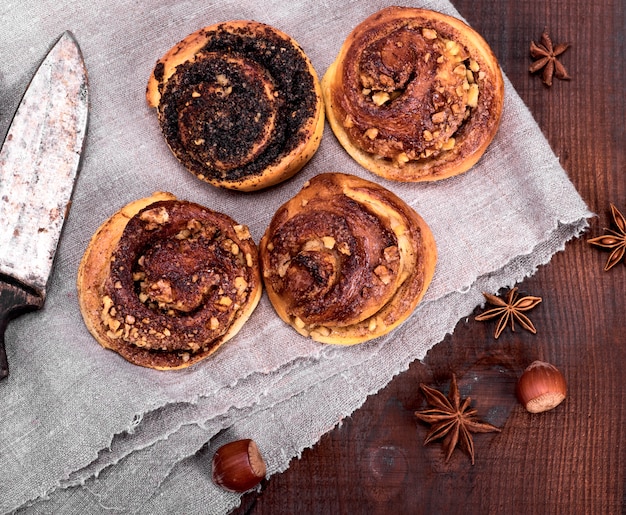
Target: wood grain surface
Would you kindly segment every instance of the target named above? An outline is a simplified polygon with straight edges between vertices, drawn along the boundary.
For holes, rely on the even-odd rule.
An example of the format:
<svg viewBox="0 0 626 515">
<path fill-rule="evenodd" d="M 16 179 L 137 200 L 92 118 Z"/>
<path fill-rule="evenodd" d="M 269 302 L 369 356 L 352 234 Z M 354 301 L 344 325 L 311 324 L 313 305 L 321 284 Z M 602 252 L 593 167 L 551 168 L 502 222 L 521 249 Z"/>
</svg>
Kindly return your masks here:
<svg viewBox="0 0 626 515">
<path fill-rule="evenodd" d="M 603 234 L 610 225 L 610 202 L 626 213 L 626 7 L 623 0 L 452 0 L 456 8 L 489 42 L 513 85 L 525 101 L 574 184 L 595 214 L 586 235 L 570 243 L 532 277 L 519 284 L 520 291 L 544 298 L 530 314 L 538 334 L 506 330 L 497 341 L 493 337 L 495 323 L 474 321 L 473 316 L 459 321 L 454 333 L 432 349 L 423 363 L 416 362 L 312 448 L 293 461 L 288 470 L 265 481 L 260 491 L 247 494 L 236 514 L 417 514 L 496 513 L 607 514 L 622 513 L 625 491 L 626 451 L 626 390 L 623 379 L 626 362 L 626 265 L 621 263 L 608 272 L 602 271 L 609 254 L 589 245 L 586 239 Z M 467 454 L 457 449 L 447 464 L 440 444 L 422 445 L 429 427 L 415 419 L 414 411 L 426 408 L 419 382 L 447 391 L 451 374 L 456 373 L 462 396 L 470 396 L 481 418 L 502 428 L 502 432 L 474 435 L 476 462 L 473 467 Z M 552 412 L 531 415 L 515 400 L 514 386 L 524 367 L 537 358 L 559 366 L 568 383 L 568 398 Z M 539 76 L 528 73 L 530 40 L 538 41 L 545 27 L 555 41 L 573 44 L 560 58 L 573 80 L 555 80 L 551 89 L 543 85 Z"/>
</svg>

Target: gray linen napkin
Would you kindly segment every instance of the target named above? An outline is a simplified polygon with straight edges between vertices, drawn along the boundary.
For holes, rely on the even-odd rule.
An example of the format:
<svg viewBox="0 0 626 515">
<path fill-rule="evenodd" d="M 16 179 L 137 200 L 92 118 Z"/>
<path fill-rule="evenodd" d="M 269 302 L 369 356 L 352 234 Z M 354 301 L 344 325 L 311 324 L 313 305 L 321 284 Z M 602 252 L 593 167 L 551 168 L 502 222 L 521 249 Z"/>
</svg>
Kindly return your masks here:
<svg viewBox="0 0 626 515">
<path fill-rule="evenodd" d="M 349 31 L 359 21 L 388 4 L 379 0 L 299 3 L 277 0 L 255 3 L 233 1 L 105 0 L 94 5 L 68 0 L 26 0 L 17 4 L 0 4 L 0 132 L 4 132 L 29 78 L 51 43 L 67 28 L 73 32 L 81 45 L 90 77 L 91 118 L 83 165 L 60 246 L 44 309 L 11 322 L 6 337 L 12 374 L 0 387 L 0 513 L 224 513 L 238 504 L 240 496 L 221 491 L 210 481 L 210 457 L 218 446 L 235 438 L 254 437 L 266 458 L 270 475 L 287 469 L 290 461 L 363 404 L 367 396 L 376 392 L 438 342 L 483 300 L 481 293 L 512 285 L 530 275 L 586 228 L 589 213 L 530 114 L 508 81 L 502 127 L 487 153 L 469 173 L 435 184 L 398 184 L 378 179 L 349 159 L 327 126 L 318 154 L 295 178 L 270 190 L 249 194 L 218 190 L 195 179 L 171 155 L 159 131 L 155 115 L 144 102 L 145 84 L 156 60 L 176 42 L 202 26 L 234 19 L 252 19 L 273 25 L 293 36 L 307 52 L 320 76 L 332 62 Z M 276 209 L 300 189 L 308 178 L 325 171 L 352 173 L 381 183 L 411 204 L 429 224 L 438 243 L 439 257 L 435 278 L 422 304 L 406 323 L 386 337 L 352 348 L 325 346 L 300 337 L 277 318 L 266 296 L 239 335 L 208 360 L 190 369 L 165 373 L 136 367 L 98 345 L 88 333 L 79 314 L 75 286 L 76 269 L 88 241 L 101 222 L 127 202 L 161 189 L 220 211 L 249 226 L 257 243 Z M 434 0 L 410 3 L 459 16 L 448 0 Z"/>
</svg>

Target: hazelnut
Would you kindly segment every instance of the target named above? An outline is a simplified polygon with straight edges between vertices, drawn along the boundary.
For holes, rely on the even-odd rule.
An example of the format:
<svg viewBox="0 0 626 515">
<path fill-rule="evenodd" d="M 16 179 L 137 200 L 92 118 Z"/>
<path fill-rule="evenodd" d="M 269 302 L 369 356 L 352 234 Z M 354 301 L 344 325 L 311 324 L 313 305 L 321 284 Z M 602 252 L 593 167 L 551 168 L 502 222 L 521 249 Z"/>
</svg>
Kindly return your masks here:
<svg viewBox="0 0 626 515">
<path fill-rule="evenodd" d="M 566 398 L 566 382 L 560 371 L 552 364 L 541 361 L 534 361 L 525 370 L 518 381 L 516 389 L 517 396 L 520 401 L 530 413 L 538 413 L 550 410 L 559 405 Z"/>
<path fill-rule="evenodd" d="M 212 461 L 212 476 L 214 483 L 229 491 L 238 492 L 245 492 L 257 486 L 266 475 L 266 465 L 255 442 L 250 439 L 242 439 L 225 444 L 216 451 Z"/>
</svg>

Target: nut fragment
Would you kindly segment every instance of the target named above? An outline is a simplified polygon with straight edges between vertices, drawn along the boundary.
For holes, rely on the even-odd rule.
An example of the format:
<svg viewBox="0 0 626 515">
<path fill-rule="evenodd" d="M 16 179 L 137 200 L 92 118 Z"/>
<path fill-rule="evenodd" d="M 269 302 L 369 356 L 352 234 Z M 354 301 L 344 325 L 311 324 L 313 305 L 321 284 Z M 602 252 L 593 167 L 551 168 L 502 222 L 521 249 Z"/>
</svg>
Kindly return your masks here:
<svg viewBox="0 0 626 515">
<path fill-rule="evenodd" d="M 425 39 L 433 40 L 437 38 L 437 32 L 433 29 L 427 28 L 423 28 L 422 30 L 422 34 Z"/>
<path fill-rule="evenodd" d="M 467 98 L 467 104 L 468 106 L 473 108 L 477 107 L 478 103 L 478 99 L 479 91 L 478 85 L 474 83 L 470 85 Z"/>
<path fill-rule="evenodd" d="M 365 136 L 372 140 L 376 138 L 379 132 L 377 128 L 371 128 L 366 131 L 365 132 Z"/>
<path fill-rule="evenodd" d="M 456 142 L 455 138 L 452 137 L 443 143 L 443 144 L 441 148 L 443 150 L 452 150 L 454 147 Z"/>
<path fill-rule="evenodd" d="M 381 106 L 391 99 L 389 93 L 382 91 L 378 91 L 380 92 L 377 92 L 372 95 L 372 99 L 375 105 L 380 106 Z"/>
<path fill-rule="evenodd" d="M 142 221 L 149 222 L 145 229 L 149 230 L 153 229 L 168 222 L 169 218 L 169 214 L 164 207 L 160 207 L 147 210 L 141 213 L 139 217 Z"/>
</svg>

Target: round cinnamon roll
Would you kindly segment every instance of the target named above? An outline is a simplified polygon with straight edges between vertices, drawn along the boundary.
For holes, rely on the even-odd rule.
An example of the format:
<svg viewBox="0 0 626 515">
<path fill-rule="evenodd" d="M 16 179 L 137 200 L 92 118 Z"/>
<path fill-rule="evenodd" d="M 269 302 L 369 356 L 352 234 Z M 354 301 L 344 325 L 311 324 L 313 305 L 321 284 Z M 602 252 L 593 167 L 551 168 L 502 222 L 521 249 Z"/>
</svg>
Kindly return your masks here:
<svg viewBox="0 0 626 515">
<path fill-rule="evenodd" d="M 149 105 L 157 108 L 158 118 L 163 135 L 172 152 L 185 167 L 199 178 L 215 186 L 244 191 L 256 190 L 270 186 L 290 178 L 308 162 L 319 147 L 324 125 L 324 112 L 320 83 L 310 60 L 298 44 L 288 35 L 270 26 L 252 21 L 234 21 L 206 27 L 188 36 L 172 48 L 157 62 L 148 82 L 146 97 Z"/>
<path fill-rule="evenodd" d="M 137 365 L 162 370 L 187 367 L 207 357 L 239 331 L 256 307 L 262 291 L 257 248 L 246 226 L 238 224 L 228 216 L 190 202 L 179 200 L 169 193 L 156 193 L 151 196 L 128 204 L 101 225 L 90 241 L 79 267 L 77 282 L 80 309 L 88 329 L 101 345 L 118 353 L 127 360 Z"/>
<path fill-rule="evenodd" d="M 349 34 L 336 59 L 323 77 L 322 86 L 328 120 L 339 142 L 358 163 L 375 174 L 391 180 L 412 182 L 437 180 L 464 173 L 478 161 L 496 134 L 503 109 L 504 90 L 502 74 L 494 54 L 481 36 L 460 20 L 437 12 L 418 8 L 388 7 L 368 17 Z"/>
<path fill-rule="evenodd" d="M 337 173 L 315 175 L 295 197 L 279 208 L 261 240 L 259 247 L 262 275 L 269 298 L 280 318 L 292 326 L 301 334 L 323 343 L 350 345 L 360 343 L 386 334 L 408 318 L 423 297 L 433 277 L 436 261 L 436 244 L 429 227 L 417 213 L 396 195 L 379 185 L 355 176 Z"/>
</svg>

